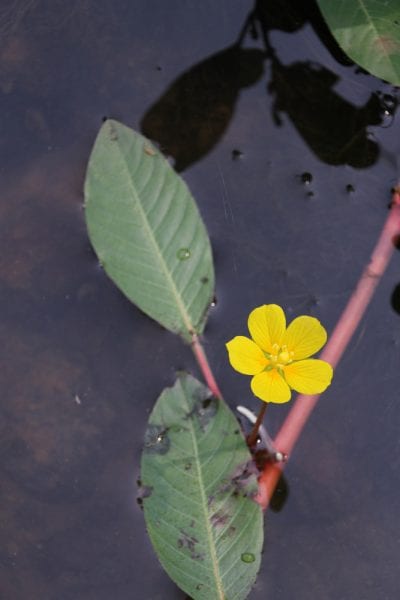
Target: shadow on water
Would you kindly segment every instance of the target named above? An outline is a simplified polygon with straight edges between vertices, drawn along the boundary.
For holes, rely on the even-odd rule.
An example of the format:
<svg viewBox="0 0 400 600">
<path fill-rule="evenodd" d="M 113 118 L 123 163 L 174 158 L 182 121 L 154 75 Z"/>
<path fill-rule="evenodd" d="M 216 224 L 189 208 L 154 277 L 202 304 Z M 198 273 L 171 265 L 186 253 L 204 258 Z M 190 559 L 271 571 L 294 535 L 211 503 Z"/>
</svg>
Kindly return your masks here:
<svg viewBox="0 0 400 600">
<path fill-rule="evenodd" d="M 365 168 L 374 164 L 379 157 L 379 147 L 368 132 L 368 126 L 383 124 L 386 105 L 377 93 L 371 93 L 364 105 L 356 106 L 335 91 L 334 86 L 341 80 L 337 74 L 314 61 L 295 61 L 287 65 L 282 63 L 269 38 L 272 30 L 295 33 L 309 23 L 337 63 L 347 66 L 354 66 L 339 47 L 323 21 L 314 2 L 308 1 L 300 4 L 292 0 L 271 3 L 265 0 L 257 0 L 254 8 L 248 16 L 236 43 L 193 67 L 178 77 L 142 118 L 141 129 L 143 133 L 159 143 L 163 151 L 175 160 L 175 169 L 182 171 L 208 153 L 219 141 L 231 121 L 240 90 L 259 81 L 265 69 L 269 78 L 266 89 L 273 98 L 272 117 L 276 126 L 283 126 L 282 114 L 286 114 L 309 147 L 323 162 L 333 165 L 348 165 L 358 168 Z M 241 47 L 248 39 L 264 44 L 262 49 Z M 396 102 L 391 109 L 393 115 L 397 106 Z"/>
<path fill-rule="evenodd" d="M 227 128 L 233 116 L 236 103 L 241 89 L 255 84 L 263 74 L 264 51 L 256 49 L 245 49 L 236 44 L 196 65 L 178 78 L 144 116 L 141 122 L 141 130 L 147 136 L 157 141 L 165 153 L 175 159 L 175 170 L 182 171 L 208 153 L 217 143 Z"/>
<path fill-rule="evenodd" d="M 400 282 L 395 288 L 393 291 L 391 298 L 391 304 L 394 311 L 398 314 L 400 314 Z"/>
<path fill-rule="evenodd" d="M 310 61 L 297 61 L 287 65 L 282 64 L 269 40 L 269 31 L 276 29 L 288 32 L 295 32 L 309 22 L 336 62 L 346 66 L 353 65 L 339 47 L 323 21 L 314 2 L 297 3 L 287 0 L 282 1 L 277 11 L 277 6 L 263 0 L 258 0 L 247 24 L 251 31 L 259 29 L 268 55 L 271 61 L 271 79 L 267 89 L 274 98 L 272 110 L 275 124 L 281 127 L 283 123 L 280 114 L 285 112 L 310 148 L 324 163 L 335 165 L 347 164 L 359 168 L 368 167 L 375 163 L 379 154 L 378 144 L 368 137 L 367 125 L 380 125 L 383 121 L 383 111 L 381 101 L 378 95 L 373 93 L 364 105 L 357 107 L 333 90 L 334 86 L 340 81 L 339 76 L 318 63 Z"/>
<path fill-rule="evenodd" d="M 369 167 L 376 162 L 379 152 L 378 144 L 368 137 L 366 125 L 378 125 L 382 123 L 381 105 L 377 94 L 372 94 L 364 106 L 356 107 L 336 93 L 332 88 L 340 80 L 333 72 L 317 63 L 309 62 L 297 62 L 287 66 L 281 65 L 277 59 L 272 60 L 272 78 L 267 90 L 275 97 L 273 108 L 273 117 L 276 125 L 283 126 L 281 113 L 286 113 L 310 149 L 325 163 L 335 165 L 347 164 L 357 168 Z"/>
</svg>

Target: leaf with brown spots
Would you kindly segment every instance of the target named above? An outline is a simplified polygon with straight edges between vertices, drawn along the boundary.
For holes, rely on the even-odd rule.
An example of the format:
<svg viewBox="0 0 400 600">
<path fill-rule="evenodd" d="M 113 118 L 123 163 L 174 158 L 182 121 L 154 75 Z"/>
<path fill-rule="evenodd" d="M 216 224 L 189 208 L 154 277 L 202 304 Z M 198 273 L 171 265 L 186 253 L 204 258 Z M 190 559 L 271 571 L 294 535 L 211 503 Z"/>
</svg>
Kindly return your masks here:
<svg viewBox="0 0 400 600">
<path fill-rule="evenodd" d="M 174 387 L 164 390 L 151 413 L 144 441 L 141 470 L 142 487 L 151 488 L 151 494 L 141 498 L 148 531 L 159 560 L 172 579 L 194 600 L 242 600 L 246 598 L 255 580 L 259 567 L 263 536 L 262 512 L 252 498 L 257 489 L 256 474 L 250 467 L 250 454 L 242 435 L 237 434 L 237 420 L 223 401 L 212 397 L 210 391 L 189 375 L 180 374 Z M 250 562 L 244 561 L 242 557 L 250 555 L 255 559 Z"/>
</svg>

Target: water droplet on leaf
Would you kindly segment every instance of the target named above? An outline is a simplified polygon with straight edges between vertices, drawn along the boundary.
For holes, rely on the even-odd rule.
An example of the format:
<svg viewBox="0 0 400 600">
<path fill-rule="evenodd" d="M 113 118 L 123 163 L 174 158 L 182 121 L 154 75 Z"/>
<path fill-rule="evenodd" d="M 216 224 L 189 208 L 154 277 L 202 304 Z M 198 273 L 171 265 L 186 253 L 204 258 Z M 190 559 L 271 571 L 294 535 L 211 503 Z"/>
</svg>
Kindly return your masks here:
<svg viewBox="0 0 400 600">
<path fill-rule="evenodd" d="M 255 555 L 252 553 L 242 553 L 241 558 L 242 561 L 246 563 L 251 563 L 255 561 Z"/>
<path fill-rule="evenodd" d="M 187 248 L 180 248 L 177 252 L 177 258 L 182 261 L 187 260 L 191 255 L 190 250 Z"/>
</svg>

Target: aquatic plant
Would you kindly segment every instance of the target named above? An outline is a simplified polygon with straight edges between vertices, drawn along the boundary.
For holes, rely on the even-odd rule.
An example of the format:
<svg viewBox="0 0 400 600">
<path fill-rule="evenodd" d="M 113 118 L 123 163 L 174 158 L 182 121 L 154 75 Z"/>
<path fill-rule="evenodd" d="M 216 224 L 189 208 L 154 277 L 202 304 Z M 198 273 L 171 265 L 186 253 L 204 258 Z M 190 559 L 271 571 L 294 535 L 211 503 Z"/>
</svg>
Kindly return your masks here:
<svg viewBox="0 0 400 600">
<path fill-rule="evenodd" d="M 374 250 L 350 299 L 328 341 L 325 329 L 317 319 L 304 315 L 296 317 L 287 327 L 283 309 L 275 304 L 260 305 L 249 314 L 248 325 L 251 338 L 237 335 L 226 344 L 230 363 L 235 370 L 252 377 L 250 390 L 264 402 L 250 434 L 246 437 L 233 413 L 225 402 L 204 350 L 201 339 L 214 293 L 214 270 L 211 247 L 207 232 L 194 200 L 182 178 L 175 172 L 156 146 L 146 138 L 114 120 L 107 120 L 99 132 L 89 162 L 85 185 L 85 212 L 90 239 L 104 270 L 126 296 L 146 314 L 191 345 L 206 385 L 187 373 L 178 373 L 175 384 L 161 393 L 150 415 L 144 438 L 141 467 L 140 498 L 149 535 L 160 561 L 175 582 L 195 600 L 245 599 L 254 583 L 260 565 L 263 540 L 262 510 L 268 507 L 278 481 L 300 435 L 321 394 L 331 383 L 332 375 L 361 319 L 390 259 L 400 234 L 400 188 L 393 189 L 391 208 Z M 319 0 L 318 4 L 337 41 L 350 57 L 371 72 L 396 84 L 400 84 L 399 45 L 399 10 L 396 2 L 348 1 L 333 2 Z M 285 403 L 291 399 L 291 389 L 299 393 L 273 441 L 268 443 L 266 458 L 261 466 L 254 461 L 256 442 L 268 403 Z M 263 27 L 262 2 L 257 2 L 245 28 L 256 21 Z M 271 58 L 272 70 L 282 67 L 269 44 L 264 28 L 265 56 Z M 325 345 L 319 359 L 310 358 Z"/>
<path fill-rule="evenodd" d="M 147 139 L 116 121 L 107 120 L 100 130 L 90 158 L 85 185 L 85 209 L 89 236 L 104 269 L 124 294 L 150 316 L 191 344 L 208 387 L 187 374 L 180 373 L 174 386 L 163 391 L 151 413 L 144 441 L 141 478 L 141 497 L 149 534 L 162 565 L 179 586 L 194 598 L 245 598 L 254 582 L 260 563 L 263 535 L 261 507 L 266 508 L 287 459 L 320 393 L 329 385 L 332 374 L 374 291 L 394 249 L 394 240 L 400 231 L 400 192 L 395 190 L 389 215 L 371 260 L 319 360 L 309 358 L 326 342 L 326 332 L 318 320 L 307 316 L 298 316 L 287 328 L 283 308 L 273 304 L 257 307 L 249 315 L 249 329 L 253 339 L 237 336 L 227 344 L 231 364 L 236 370 L 253 376 L 252 389 L 254 394 L 267 402 L 284 402 L 290 399 L 290 387 L 300 393 L 274 441 L 275 450 L 259 475 L 237 420 L 223 400 L 200 340 L 213 295 L 214 275 L 210 245 L 203 222 L 187 187 L 160 153 Z M 261 423 L 259 419 L 247 443 L 252 446 Z"/>
</svg>

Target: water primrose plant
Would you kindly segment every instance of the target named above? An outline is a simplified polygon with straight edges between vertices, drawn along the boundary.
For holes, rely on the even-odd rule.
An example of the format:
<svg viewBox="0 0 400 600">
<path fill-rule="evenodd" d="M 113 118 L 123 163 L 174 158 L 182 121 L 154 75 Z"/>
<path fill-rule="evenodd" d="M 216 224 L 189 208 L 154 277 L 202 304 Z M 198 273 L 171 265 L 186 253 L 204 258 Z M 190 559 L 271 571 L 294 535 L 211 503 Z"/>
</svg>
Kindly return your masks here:
<svg viewBox="0 0 400 600">
<path fill-rule="evenodd" d="M 326 332 L 318 320 L 309 316 L 298 316 L 287 326 L 283 309 L 274 303 L 254 308 L 247 319 L 250 337 L 236 336 L 227 343 L 229 361 L 234 369 L 251 377 L 251 391 L 264 402 L 252 432 L 246 440 L 235 416 L 223 399 L 202 346 L 201 338 L 214 292 L 214 270 L 210 243 L 205 226 L 188 188 L 155 146 L 147 139 L 117 121 L 107 120 L 101 128 L 92 151 L 85 180 L 85 214 L 90 239 L 104 270 L 124 294 L 146 314 L 191 345 L 206 385 L 184 372 L 178 373 L 174 384 L 162 391 L 152 410 L 144 436 L 138 500 L 143 507 L 147 530 L 156 553 L 163 567 L 180 588 L 194 600 L 243 600 L 249 595 L 260 566 L 263 541 L 263 510 L 267 507 L 285 464 L 278 456 L 289 457 L 302 430 L 321 393 L 330 385 L 333 372 L 362 317 L 393 252 L 394 243 L 400 236 L 400 188 L 394 189 L 390 211 L 370 260 L 328 342 Z M 379 3 L 374 0 L 317 0 L 338 44 L 366 69 L 396 84 L 400 82 L 400 64 L 398 59 L 400 10 L 397 0 Z M 290 400 L 293 391 L 300 392 L 272 443 L 278 452 L 269 456 L 261 472 L 257 471 L 251 450 L 267 403 L 284 403 Z M 252 19 L 262 18 L 262 3 L 257 1 Z M 325 345 L 320 358 L 310 358 Z"/>
<path fill-rule="evenodd" d="M 327 332 L 316 318 L 300 315 L 287 326 L 283 309 L 275 304 L 260 305 L 249 314 L 248 323 L 251 338 L 239 335 L 227 343 L 230 363 L 237 371 L 252 376 L 251 385 L 253 393 L 267 404 L 288 402 L 293 390 L 301 392 L 274 440 L 274 447 L 279 451 L 269 457 L 261 473 L 257 471 L 250 448 L 254 441 L 254 434 L 246 440 L 235 416 L 224 401 L 207 359 L 200 339 L 214 292 L 214 271 L 208 234 L 189 190 L 162 155 L 147 139 L 116 121 L 108 120 L 102 126 L 91 154 L 85 182 L 85 211 L 89 235 L 103 268 L 125 295 L 144 312 L 191 345 L 207 386 L 187 373 L 178 373 L 175 384 L 163 391 L 152 409 L 144 437 L 138 502 L 143 506 L 148 533 L 159 560 L 172 579 L 194 600 L 240 600 L 246 598 L 254 583 L 260 565 L 263 540 L 262 508 L 266 508 L 284 466 L 277 457 L 289 456 L 302 429 L 321 392 L 330 385 L 332 373 L 356 327 L 388 262 L 400 231 L 400 192 L 395 189 L 391 210 L 375 250 L 358 286 L 319 359 L 310 358 L 327 342 Z M 257 433 L 262 409 L 253 431 Z"/>
</svg>

